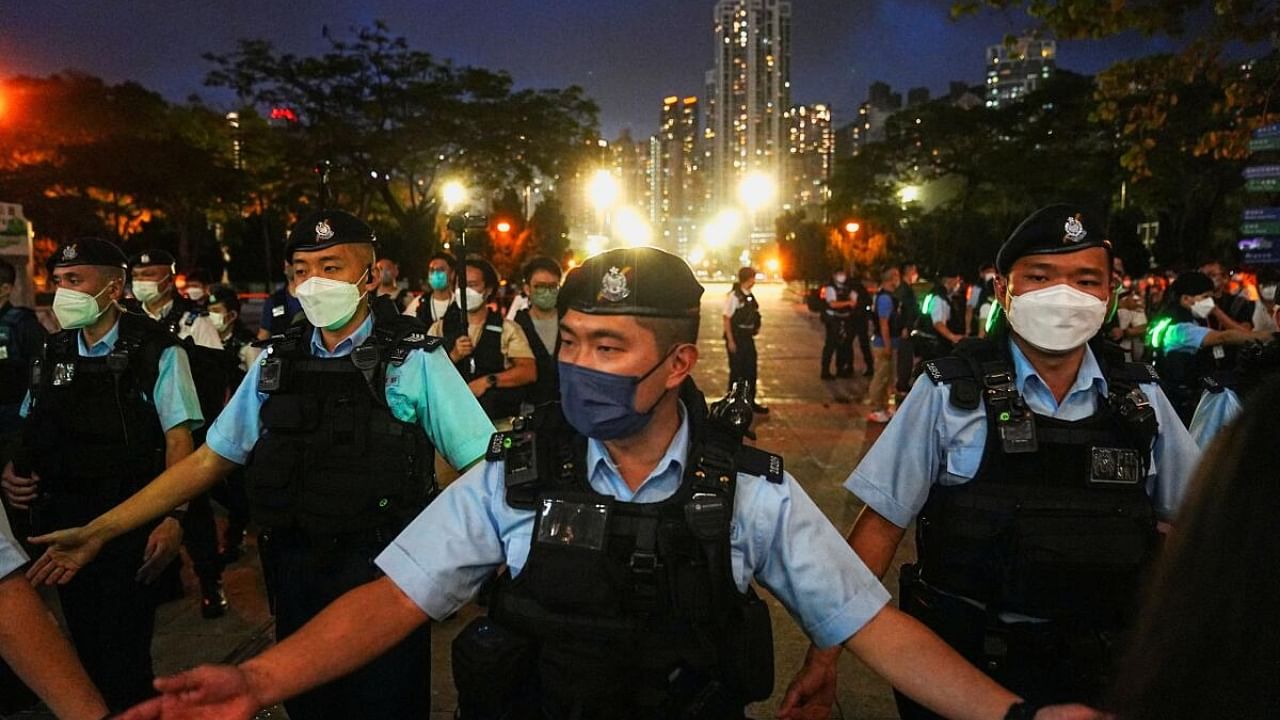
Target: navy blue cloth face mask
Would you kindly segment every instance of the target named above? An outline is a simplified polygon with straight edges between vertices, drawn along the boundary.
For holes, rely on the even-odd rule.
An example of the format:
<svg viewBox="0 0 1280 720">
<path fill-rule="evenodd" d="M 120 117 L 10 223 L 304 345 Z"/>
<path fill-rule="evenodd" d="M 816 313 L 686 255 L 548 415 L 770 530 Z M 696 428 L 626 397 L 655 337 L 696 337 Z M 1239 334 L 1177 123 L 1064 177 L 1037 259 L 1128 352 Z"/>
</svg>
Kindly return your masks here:
<svg viewBox="0 0 1280 720">
<path fill-rule="evenodd" d="M 638 377 L 609 373 L 562 361 L 558 363 L 562 409 L 566 420 L 583 436 L 603 441 L 612 440 L 636 434 L 647 425 L 661 396 L 647 411 L 641 412 L 635 408 L 636 391 L 639 385 L 665 364 L 678 345 L 673 348 L 649 371 Z"/>
</svg>

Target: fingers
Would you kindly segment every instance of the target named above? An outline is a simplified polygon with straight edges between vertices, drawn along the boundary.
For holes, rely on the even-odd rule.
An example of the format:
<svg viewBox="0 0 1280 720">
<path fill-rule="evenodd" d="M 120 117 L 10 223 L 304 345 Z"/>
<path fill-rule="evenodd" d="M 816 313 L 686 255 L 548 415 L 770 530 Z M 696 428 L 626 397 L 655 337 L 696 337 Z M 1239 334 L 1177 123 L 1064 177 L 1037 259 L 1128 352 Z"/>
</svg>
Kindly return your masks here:
<svg viewBox="0 0 1280 720">
<path fill-rule="evenodd" d="M 47 550 L 28 570 L 27 577 L 32 586 L 49 585 L 65 585 L 75 576 L 79 568 L 57 557 L 52 550 Z"/>
<path fill-rule="evenodd" d="M 192 672 L 188 671 L 169 676 L 155 678 L 153 685 L 158 692 L 165 694 L 177 694 L 197 690 L 200 685 L 198 679 L 194 677 Z"/>
<path fill-rule="evenodd" d="M 164 699 L 163 697 L 157 697 L 142 703 L 126 711 L 112 717 L 116 720 L 160 720 L 162 717 L 162 706 Z"/>
</svg>

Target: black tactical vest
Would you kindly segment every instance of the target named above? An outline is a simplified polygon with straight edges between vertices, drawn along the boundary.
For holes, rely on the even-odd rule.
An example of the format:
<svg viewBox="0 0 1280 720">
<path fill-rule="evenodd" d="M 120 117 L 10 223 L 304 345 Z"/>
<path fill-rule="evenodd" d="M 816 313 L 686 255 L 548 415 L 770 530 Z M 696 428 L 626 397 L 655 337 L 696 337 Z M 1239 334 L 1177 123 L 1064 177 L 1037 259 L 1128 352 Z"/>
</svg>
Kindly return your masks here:
<svg viewBox="0 0 1280 720">
<path fill-rule="evenodd" d="M 456 363 L 456 367 L 463 378 L 467 382 L 493 374 L 501 373 L 507 369 L 506 360 L 502 352 L 502 340 L 503 318 L 501 314 L 491 310 L 487 314 L 479 341 L 475 343 L 472 354 Z M 519 415 L 521 404 L 527 399 L 530 386 L 509 388 L 491 388 L 478 400 L 488 417 L 496 419 Z"/>
<path fill-rule="evenodd" d="M 1185 425 L 1189 425 L 1199 401 L 1203 379 L 1229 367 L 1213 359 L 1213 348 L 1203 348 L 1193 351 L 1189 350 L 1167 351 L 1160 342 L 1155 348 L 1153 363 L 1160 376 L 1160 385 Z M 1173 318 L 1171 323 L 1178 324 L 1179 318 Z M 1161 321 L 1156 319 L 1153 324 Z"/>
<path fill-rule="evenodd" d="M 841 302 L 849 300 L 853 293 L 852 286 L 848 284 L 837 284 L 833 282 L 827 286 L 831 288 L 835 291 L 836 301 Z M 852 308 L 834 309 L 828 308 L 826 311 L 829 316 L 841 318 L 847 318 L 852 316 Z"/>
<path fill-rule="evenodd" d="M 143 315 L 121 313 L 118 339 L 110 355 L 103 357 L 80 357 L 78 347 L 79 330 L 65 330 L 47 339 L 43 356 L 33 363 L 31 374 L 32 403 L 24 433 L 24 449 L 34 471 L 41 477 L 41 492 L 49 512 L 47 528 L 82 525 L 130 496 L 164 470 L 166 443 L 153 396 L 162 351 L 177 343 L 161 326 Z"/>
<path fill-rule="evenodd" d="M 753 336 L 758 332 L 761 326 L 761 317 L 757 300 L 752 293 L 745 293 L 739 288 L 735 287 L 734 292 L 739 302 L 739 306 L 730 319 L 730 323 L 735 335 L 740 336 Z"/>
<path fill-rule="evenodd" d="M 559 400 L 558 362 L 559 337 L 557 333 L 555 347 L 549 348 L 544 346 L 528 309 L 518 311 L 514 320 L 524 331 L 534 354 L 537 372 L 537 381 L 528 395 L 529 401 L 537 405 Z"/>
<path fill-rule="evenodd" d="M 1150 455 L 1158 429 L 1154 411 L 1137 385 L 1157 380 L 1149 366 L 1105 361 L 1101 343 L 1093 349 L 1107 380 L 1109 394 L 1092 417 L 1072 423 L 1032 413 L 1018 392 L 1006 334 L 992 339 L 963 341 L 954 355 L 926 363 L 925 372 L 936 383 L 950 383 L 952 404 L 966 411 L 986 407 L 987 439 L 980 468 L 972 481 L 959 485 L 934 485 L 918 519 L 917 538 L 921 579 L 933 588 L 981 602 L 992 612 L 1011 612 L 1049 619 L 1077 619 L 1107 627 L 1120 623 L 1135 599 L 1138 582 L 1155 551 L 1158 538 L 1153 507 L 1146 490 Z"/>
<path fill-rule="evenodd" d="M 877 290 L 875 303 L 878 307 L 880 296 L 886 296 L 891 300 L 892 306 L 892 311 L 888 319 L 889 323 L 889 327 L 890 339 L 895 339 L 900 337 L 902 332 L 902 314 L 899 300 L 891 293 L 883 289 Z M 880 328 L 879 317 L 874 315 L 874 334 L 878 337 L 881 333 Z"/>
<path fill-rule="evenodd" d="M 518 577 L 500 576 L 490 599 L 490 622 L 530 640 L 535 647 L 524 675 L 533 679 L 531 716 L 550 718 L 741 718 L 746 703 L 768 697 L 773 683 L 771 631 L 767 608 L 751 590 L 740 593 L 733 579 L 730 556 L 730 528 L 738 470 L 764 475 L 774 482 L 782 482 L 781 458 L 741 445 L 741 438 L 719 422 L 707 420 L 703 399 L 691 383 L 682 390 L 689 415 L 691 448 L 683 484 L 670 498 L 653 504 L 627 503 L 593 491 L 586 477 L 586 442 L 557 417 L 539 430 L 496 435 L 489 458 L 505 458 L 508 505 L 537 512 L 528 560 Z M 461 697 L 475 678 L 456 671 Z"/>
<path fill-rule="evenodd" d="M 374 533 L 389 539 L 421 511 L 435 493 L 434 446 L 418 424 L 399 421 L 386 405 L 385 390 L 387 367 L 403 365 L 412 350 L 436 351 L 441 341 L 426 336 L 425 327 L 413 319 L 394 314 L 377 316 L 371 337 L 346 357 L 318 358 L 309 354 L 314 328 L 302 320 L 269 347 L 259 378 L 258 391 L 269 395 L 260 412 L 262 432 L 247 465 L 247 488 L 255 521 L 266 528 L 298 530 L 316 537 Z"/>
</svg>

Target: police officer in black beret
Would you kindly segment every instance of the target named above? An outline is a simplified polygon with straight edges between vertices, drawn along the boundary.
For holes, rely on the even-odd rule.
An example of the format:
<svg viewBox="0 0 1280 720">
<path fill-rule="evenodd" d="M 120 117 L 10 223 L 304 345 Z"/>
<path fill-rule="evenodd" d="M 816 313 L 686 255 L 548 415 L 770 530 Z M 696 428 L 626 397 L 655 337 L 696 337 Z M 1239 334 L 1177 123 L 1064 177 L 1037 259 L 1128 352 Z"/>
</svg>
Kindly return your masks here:
<svg viewBox="0 0 1280 720">
<path fill-rule="evenodd" d="M 245 718 L 255 709 L 356 668 L 429 620 L 455 613 L 500 571 L 487 601 L 488 615 L 469 624 L 453 645 L 453 675 L 459 691 L 459 718 L 545 718 L 549 720 L 720 720 L 743 717 L 746 703 L 768 697 L 774 687 L 769 612 L 750 586 L 754 580 L 777 596 L 818 644 L 849 647 L 915 696 L 951 715 L 998 717 L 1018 699 L 955 657 L 937 638 L 888 604 L 889 596 L 773 454 L 742 445 L 741 425 L 727 421 L 725 405 L 707 406 L 690 377 L 696 363 L 701 287 L 682 259 L 651 247 L 606 251 L 570 272 L 561 292 L 560 406 L 492 439 L 486 461 L 453 483 L 376 560 L 386 576 L 345 594 L 294 636 L 239 667 L 204 667 L 160 682 L 166 711 Z M 124 719 L 157 717 L 159 701 Z"/>
<path fill-rule="evenodd" d="M 204 423 L 185 352 L 171 334 L 145 315 L 124 312 L 117 304 L 124 294 L 126 261 L 122 252 L 110 242 L 89 238 L 62 244 L 48 262 L 56 292 L 52 309 L 63 331 L 51 336 L 31 371 L 22 449 L 4 472 L 4 488 L 11 507 L 29 511 L 33 530 L 43 533 L 81 525 L 147 485 L 156 475 L 190 455 L 193 448 L 192 432 Z M 58 584 L 61 604 L 74 645 L 89 674 L 113 709 L 120 709 L 152 695 L 151 643 L 162 573 L 172 582 L 182 535 L 178 502 L 105 544 L 98 564 L 80 575 L 55 574 L 48 580 Z"/>
<path fill-rule="evenodd" d="M 107 538 L 143 523 L 215 485 L 243 465 L 252 514 L 260 530 L 259 546 L 267 588 L 272 600 L 278 639 L 284 641 L 342 593 L 381 576 L 372 561 L 435 494 L 434 460 L 437 447 L 453 467 L 463 469 L 483 456 L 494 428 L 435 340 L 418 320 L 401 315 L 389 303 L 370 303 L 368 282 L 375 260 L 376 238 L 368 224 L 341 210 L 325 210 L 302 219 L 292 230 L 286 250 L 292 262 L 304 317 L 272 341 L 209 430 L 206 443 L 184 464 L 155 479 L 150 488 L 85 526 L 42 539 L 56 545 L 37 561 L 31 574 L 37 581 L 84 566 Z M 429 635 L 422 627 L 354 674 L 290 701 L 285 707 L 293 720 L 372 718 L 423 718 L 429 711 Z M 351 637 L 316 652 L 335 653 Z"/>
<path fill-rule="evenodd" d="M 1157 521 L 1172 522 L 1200 453 L 1147 365 L 1130 364 L 1099 332 L 1115 304 L 1110 245 L 1098 215 L 1076 205 L 1043 207 L 1024 221 L 998 251 L 996 288 L 1000 317 L 986 338 L 961 341 L 949 356 L 930 361 L 890 424 L 848 479 L 845 487 L 866 503 L 849 536 L 849 542 L 874 572 L 883 577 L 910 522 L 917 519 L 917 563 L 902 567 L 900 607 L 930 627 L 972 663 L 1034 704 L 1096 700 L 1106 681 L 1111 657 L 1122 631 L 1129 626 L 1137 586 L 1158 545 Z M 830 660 L 818 653 L 802 674 L 807 678 L 832 678 Z M 917 703 L 899 698 L 903 718 L 936 717 Z M 819 697 L 820 692 L 797 693 L 796 706 Z"/>
</svg>

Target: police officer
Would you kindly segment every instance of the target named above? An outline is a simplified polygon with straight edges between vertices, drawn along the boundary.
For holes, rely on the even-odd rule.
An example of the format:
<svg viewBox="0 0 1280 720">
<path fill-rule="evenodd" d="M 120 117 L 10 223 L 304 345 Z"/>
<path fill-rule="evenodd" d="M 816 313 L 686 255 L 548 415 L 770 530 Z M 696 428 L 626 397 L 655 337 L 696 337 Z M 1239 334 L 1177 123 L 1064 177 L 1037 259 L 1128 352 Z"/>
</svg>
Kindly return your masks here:
<svg viewBox="0 0 1280 720">
<path fill-rule="evenodd" d="M 504 567 L 488 600 L 489 615 L 468 625 L 453 646 L 461 718 L 534 717 L 553 720 L 742 718 L 746 702 L 769 696 L 773 684 L 768 612 L 749 585 L 753 579 L 778 596 L 820 646 L 846 646 L 912 694 L 951 715 L 1000 718 L 1018 699 L 962 662 L 921 626 L 887 605 L 889 597 L 775 456 L 741 445 L 740 427 L 709 411 L 689 377 L 698 359 L 697 334 L 701 288 L 683 260 L 654 248 L 609 250 L 570 272 L 562 291 L 561 408 L 532 418 L 525 430 L 494 437 L 488 461 L 450 485 L 376 561 L 388 575 L 343 596 L 297 634 L 240 667 L 205 667 L 160 683 L 171 695 L 122 719 L 158 718 L 161 710 L 243 719 L 255 710 L 356 668 L 431 618 L 448 617 L 474 596 L 493 573 Z"/>
<path fill-rule="evenodd" d="M 185 352 L 171 334 L 145 315 L 123 312 L 117 304 L 124 292 L 126 259 L 118 248 L 105 240 L 86 238 L 63 244 L 49 260 L 50 275 L 57 289 L 52 308 L 63 330 L 49 338 L 39 360 L 33 365 L 22 448 L 3 473 L 6 495 L 12 507 L 30 511 L 32 526 L 38 533 L 81 525 L 148 484 L 151 479 L 193 452 L 192 430 L 204 422 Z M 99 564 L 75 578 L 54 575 L 70 635 L 83 664 L 114 710 L 152 695 L 151 645 L 161 573 L 176 573 L 175 559 L 183 536 L 177 502 L 104 545 Z"/>
<path fill-rule="evenodd" d="M 528 396 L 528 401 L 538 406 L 559 400 L 559 390 L 557 357 L 559 350 L 559 317 L 557 302 L 562 273 L 560 264 L 551 258 L 544 256 L 530 258 L 523 268 L 524 290 L 529 299 L 528 307 L 516 311 L 512 319 L 523 331 L 535 360 L 537 379 Z"/>
<path fill-rule="evenodd" d="M 203 415 L 211 422 L 218 415 L 227 396 L 229 378 L 224 366 L 220 333 L 209 318 L 207 310 L 198 300 L 207 300 L 202 279 L 197 281 L 199 299 L 183 297 L 177 293 L 175 282 L 176 262 L 171 254 L 161 249 L 149 249 L 135 255 L 129 260 L 133 294 L 137 302 L 126 305 L 129 309 L 143 311 L 185 344 Z M 207 620 L 224 616 L 228 604 L 222 586 L 222 564 L 218 555 L 215 521 L 208 496 L 193 498 L 183 520 L 185 543 L 201 588 L 201 613 Z M 204 441 L 203 431 L 197 431 L 194 440 L 197 445 Z"/>
<path fill-rule="evenodd" d="M 735 383 L 743 383 L 747 386 L 746 395 L 754 412 L 760 414 L 768 414 L 768 407 L 756 402 L 757 376 L 757 355 L 755 340 L 761 326 L 761 317 L 758 303 L 752 292 L 755 284 L 757 271 L 751 267 L 742 267 L 738 272 L 738 279 L 726 297 L 722 314 L 723 336 L 726 343 L 730 372 L 729 383 L 731 388 Z"/>
<path fill-rule="evenodd" d="M 997 291 L 1004 318 L 986 339 L 963 342 L 952 355 L 930 362 L 887 429 L 847 480 L 846 487 L 866 504 L 848 538 L 872 571 L 883 577 L 910 522 L 917 519 L 917 564 L 902 567 L 900 607 L 929 626 L 969 661 L 1037 704 L 1098 697 L 1118 632 L 1125 627 L 1137 584 L 1157 545 L 1157 522 L 1173 520 L 1200 454 L 1146 365 L 1130 365 L 1098 334 L 1111 306 L 1111 247 L 1092 215 L 1072 205 L 1053 205 L 1033 213 L 1013 233 L 997 254 Z M 921 706 L 900 697 L 902 718 L 935 717 Z M 816 654 L 804 675 L 829 677 L 829 659 Z"/>
<path fill-rule="evenodd" d="M 191 337 L 196 345 L 214 349 L 221 349 L 222 345 L 217 331 L 207 316 L 207 312 L 195 301 L 178 295 L 174 281 L 176 261 L 171 254 L 163 250 L 154 249 L 141 252 L 130 259 L 130 270 L 132 277 L 132 293 L 147 315 L 164 326 L 181 340 Z"/>
<path fill-rule="evenodd" d="M 1280 334 L 1273 334 L 1270 340 L 1257 342 L 1243 346 L 1238 354 L 1237 367 L 1229 371 L 1216 373 L 1204 379 L 1204 390 L 1189 427 L 1190 433 L 1202 449 L 1207 449 L 1210 443 L 1220 430 L 1235 420 L 1243 408 L 1243 400 L 1280 371 Z"/>
<path fill-rule="evenodd" d="M 913 337 L 917 339 L 915 346 L 916 356 L 921 361 L 933 360 L 949 353 L 956 344 L 966 336 L 965 332 L 967 305 L 963 292 L 964 282 L 961 273 L 951 270 L 944 270 L 932 290 L 927 294 L 922 302 Z"/>
<path fill-rule="evenodd" d="M 247 465 L 247 484 L 255 521 L 262 529 L 259 542 L 266 582 L 274 604 L 277 638 L 284 640 L 344 592 L 381 575 L 371 560 L 421 510 L 434 491 L 434 448 L 439 448 L 451 465 L 462 469 L 483 456 L 493 428 L 443 353 L 417 320 L 396 314 L 371 315 L 366 282 L 375 260 L 375 237 L 368 224 L 341 210 L 323 210 L 300 221 L 291 232 L 286 251 L 292 259 L 305 318 L 271 344 L 208 433 L 208 441 L 184 464 L 156 479 L 151 489 L 84 527 L 41 540 L 70 543 L 76 550 L 69 554 L 55 547 L 35 562 L 31 575 L 38 582 L 84 565 L 105 539 L 210 488 L 239 465 Z M 423 718 L 429 710 L 429 636 L 423 628 L 382 648 L 387 652 L 356 673 L 285 704 L 291 718 Z"/>
<path fill-rule="evenodd" d="M 278 335 L 283 335 L 293 323 L 301 317 L 303 313 L 301 305 L 295 294 L 296 283 L 292 264 L 286 259 L 283 269 L 285 284 L 271 293 L 263 305 L 257 337 L 258 341 L 264 341 Z"/>
<path fill-rule="evenodd" d="M 825 335 L 822 357 L 821 379 L 832 379 L 837 376 L 831 372 L 831 362 L 834 356 L 837 372 L 843 373 L 848 369 L 847 376 L 851 376 L 853 363 L 852 350 L 852 322 L 859 296 L 850 282 L 846 270 L 840 269 L 832 274 L 831 281 L 823 290 Z M 868 352 L 866 356 L 869 365 L 873 362 Z"/>
</svg>

